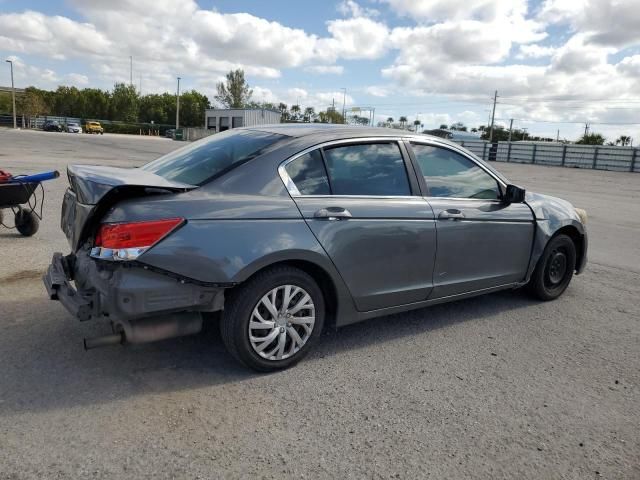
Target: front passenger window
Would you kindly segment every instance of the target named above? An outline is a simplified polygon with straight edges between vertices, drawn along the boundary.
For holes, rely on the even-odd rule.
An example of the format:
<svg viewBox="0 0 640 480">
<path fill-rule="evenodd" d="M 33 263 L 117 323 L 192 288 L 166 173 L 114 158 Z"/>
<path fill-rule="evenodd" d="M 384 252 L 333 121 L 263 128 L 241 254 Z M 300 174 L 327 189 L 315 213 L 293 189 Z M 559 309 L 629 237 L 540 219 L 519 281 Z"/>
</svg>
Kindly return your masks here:
<svg viewBox="0 0 640 480">
<path fill-rule="evenodd" d="M 498 199 L 501 194 L 496 180 L 483 169 L 467 158 L 449 149 L 420 144 L 411 144 L 428 189 L 428 195 L 432 197 L 440 197 L 486 199 Z"/>
</svg>

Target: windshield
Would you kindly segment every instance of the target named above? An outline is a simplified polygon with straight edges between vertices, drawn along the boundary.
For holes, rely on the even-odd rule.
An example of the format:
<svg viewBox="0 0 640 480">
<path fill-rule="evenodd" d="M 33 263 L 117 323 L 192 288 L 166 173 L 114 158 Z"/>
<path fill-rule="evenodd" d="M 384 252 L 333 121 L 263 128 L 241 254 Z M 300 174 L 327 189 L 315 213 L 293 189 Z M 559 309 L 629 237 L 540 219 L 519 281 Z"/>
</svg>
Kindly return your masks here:
<svg viewBox="0 0 640 480">
<path fill-rule="evenodd" d="M 231 169 L 263 153 L 266 148 L 285 138 L 285 136 L 266 132 L 251 130 L 232 130 L 215 134 L 179 149 L 141 167 L 166 179 L 193 185 L 202 185 Z"/>
</svg>

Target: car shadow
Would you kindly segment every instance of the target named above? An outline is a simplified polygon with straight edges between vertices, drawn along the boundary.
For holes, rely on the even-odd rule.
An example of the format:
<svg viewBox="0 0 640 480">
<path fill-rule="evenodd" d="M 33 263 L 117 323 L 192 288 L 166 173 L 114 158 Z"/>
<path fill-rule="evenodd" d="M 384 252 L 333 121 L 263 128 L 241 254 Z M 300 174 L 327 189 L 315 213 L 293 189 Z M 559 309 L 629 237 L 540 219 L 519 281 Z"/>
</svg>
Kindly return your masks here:
<svg viewBox="0 0 640 480">
<path fill-rule="evenodd" d="M 186 390 L 252 380 L 262 376 L 236 363 L 226 351 L 222 343 L 216 321 L 208 321 L 202 334 L 149 344 L 123 347 L 113 347 L 84 352 L 81 338 L 108 333 L 106 324 L 98 322 L 77 323 L 58 304 L 41 297 L 32 297 L 28 303 L 2 300 L 3 334 L 0 339 L 0 416 L 112 402 L 139 395 Z M 315 363 L 346 350 L 353 350 L 451 326 L 461 322 L 494 317 L 502 312 L 528 307 L 537 303 L 518 292 L 501 292 L 493 294 L 374 319 L 344 327 L 336 331 L 329 330 L 320 340 L 312 354 L 295 369 L 313 368 Z M 272 375 L 288 375 L 287 370 Z"/>
</svg>

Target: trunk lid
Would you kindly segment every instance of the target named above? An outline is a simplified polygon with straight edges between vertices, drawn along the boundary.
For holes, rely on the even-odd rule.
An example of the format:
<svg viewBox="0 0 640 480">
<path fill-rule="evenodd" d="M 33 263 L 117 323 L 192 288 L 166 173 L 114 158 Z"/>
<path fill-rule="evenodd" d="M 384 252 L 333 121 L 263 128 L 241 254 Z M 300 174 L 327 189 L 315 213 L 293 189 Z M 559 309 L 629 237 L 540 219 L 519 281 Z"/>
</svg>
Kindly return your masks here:
<svg viewBox="0 0 640 480">
<path fill-rule="evenodd" d="M 197 188 L 196 186 L 168 180 L 151 172 L 135 168 L 128 168 L 82 165 L 70 165 L 67 170 L 70 188 L 66 191 L 63 201 L 61 217 L 61 227 L 66 236 L 73 251 L 77 250 L 82 242 L 89 236 L 96 224 L 115 203 L 123 199 L 148 195 L 167 194 L 184 192 Z"/>
</svg>

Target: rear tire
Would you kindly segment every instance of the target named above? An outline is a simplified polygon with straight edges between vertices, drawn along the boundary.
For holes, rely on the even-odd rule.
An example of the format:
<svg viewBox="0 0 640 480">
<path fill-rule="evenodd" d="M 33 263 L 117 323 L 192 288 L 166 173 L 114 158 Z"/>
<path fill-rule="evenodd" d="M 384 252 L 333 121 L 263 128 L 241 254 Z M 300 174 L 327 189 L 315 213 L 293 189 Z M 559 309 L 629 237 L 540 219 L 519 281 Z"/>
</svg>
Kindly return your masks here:
<svg viewBox="0 0 640 480">
<path fill-rule="evenodd" d="M 239 361 L 248 367 L 261 372 L 266 372 L 288 368 L 304 358 L 316 342 L 323 328 L 325 312 L 324 299 L 321 291 L 316 282 L 305 272 L 294 267 L 282 266 L 268 269 L 256 275 L 246 283 L 231 291 L 226 300 L 221 325 L 222 339 L 229 352 Z"/>
<path fill-rule="evenodd" d="M 535 297 L 544 301 L 554 300 L 564 293 L 572 278 L 575 269 L 576 259 L 576 248 L 571 238 L 564 234 L 560 234 L 552 238 L 548 243 L 542 255 L 539 260 L 527 286 L 528 291 Z"/>
<path fill-rule="evenodd" d="M 17 230 L 20 234 L 24 236 L 29 237 L 33 235 L 38 231 L 39 227 L 39 220 L 35 213 L 31 211 L 27 210 L 21 208 L 15 215 L 15 226 Z"/>
</svg>

